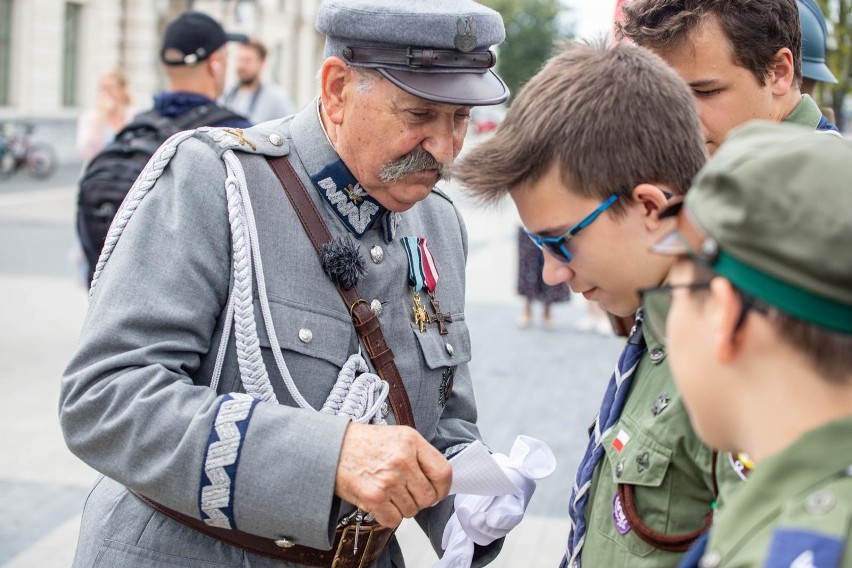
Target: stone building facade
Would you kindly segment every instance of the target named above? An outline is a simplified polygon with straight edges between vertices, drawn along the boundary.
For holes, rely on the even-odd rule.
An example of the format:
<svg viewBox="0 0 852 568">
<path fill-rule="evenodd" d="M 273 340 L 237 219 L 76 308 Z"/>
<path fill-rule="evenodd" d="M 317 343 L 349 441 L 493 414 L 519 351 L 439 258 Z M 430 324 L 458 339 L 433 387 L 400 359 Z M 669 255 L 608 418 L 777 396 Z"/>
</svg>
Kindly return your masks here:
<svg viewBox="0 0 852 568">
<path fill-rule="evenodd" d="M 165 87 L 165 79 L 159 64 L 159 46 L 162 29 L 174 16 L 187 9 L 205 11 L 224 24 L 225 30 L 244 33 L 260 38 L 269 48 L 265 79 L 283 85 L 298 107 L 306 104 L 317 92 L 317 71 L 321 62 L 323 38 L 314 28 L 316 10 L 321 0 L 0 0 L 0 122 L 24 120 L 37 124 L 36 136 L 50 140 L 57 149 L 63 162 L 74 162 L 74 130 L 79 112 L 94 105 L 98 78 L 105 70 L 122 69 L 127 75 L 134 104 L 139 109 L 150 107 L 152 95 Z M 231 82 L 235 78 L 230 65 Z"/>
</svg>

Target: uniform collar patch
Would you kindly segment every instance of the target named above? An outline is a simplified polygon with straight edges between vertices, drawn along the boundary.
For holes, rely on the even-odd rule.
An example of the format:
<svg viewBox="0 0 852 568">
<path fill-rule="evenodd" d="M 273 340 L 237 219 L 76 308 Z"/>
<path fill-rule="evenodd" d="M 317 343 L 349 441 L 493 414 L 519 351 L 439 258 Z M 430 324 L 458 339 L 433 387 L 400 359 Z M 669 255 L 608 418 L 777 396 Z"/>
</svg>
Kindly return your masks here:
<svg viewBox="0 0 852 568">
<path fill-rule="evenodd" d="M 320 172 L 311 177 L 314 186 L 352 234 L 359 238 L 374 225 L 376 221 L 384 216 L 386 209 L 371 197 L 367 193 L 342 161 L 338 160 L 323 168 Z"/>
</svg>

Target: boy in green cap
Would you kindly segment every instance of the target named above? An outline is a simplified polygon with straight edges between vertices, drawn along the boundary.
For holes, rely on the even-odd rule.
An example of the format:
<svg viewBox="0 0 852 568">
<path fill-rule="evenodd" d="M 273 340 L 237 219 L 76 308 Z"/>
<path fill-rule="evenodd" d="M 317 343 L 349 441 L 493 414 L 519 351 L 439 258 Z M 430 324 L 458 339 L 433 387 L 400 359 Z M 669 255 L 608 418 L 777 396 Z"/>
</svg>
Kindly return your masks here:
<svg viewBox="0 0 852 568">
<path fill-rule="evenodd" d="M 656 252 L 677 256 L 666 286 L 643 291 L 646 331 L 670 346 L 669 362 L 696 432 L 708 444 L 721 450 L 738 449 L 747 451 L 756 465 L 748 481 L 715 517 L 707 542 L 699 541 L 681 566 L 792 567 L 852 567 L 852 488 L 852 254 L 852 195 L 847 184 L 852 174 L 852 143 L 799 126 L 754 122 L 734 132 L 698 176 L 683 204 L 672 205 L 663 216 L 677 212 L 678 230 L 654 246 Z"/>
<path fill-rule="evenodd" d="M 660 58 L 644 48 L 625 45 L 610 48 L 570 43 L 521 90 L 496 134 L 473 149 L 456 164 L 452 174 L 481 199 L 494 202 L 511 195 L 530 238 L 544 251 L 543 279 L 550 285 L 565 284 L 619 317 L 634 314 L 641 304 L 637 289 L 663 283 L 673 259 L 651 254 L 650 247 L 675 227 L 672 219 L 657 219 L 671 197 L 684 193 L 707 158 L 695 103 L 687 86 Z M 697 439 L 669 372 L 665 346 L 642 335 L 640 317 L 610 380 L 598 417 L 592 426 L 568 506 L 572 524 L 563 566 L 574 568 L 663 568 L 676 566 L 683 554 L 709 523 L 719 487 L 723 499 L 730 484 L 742 484 L 729 467 L 717 468 L 726 479 L 716 479 L 715 453 Z M 565 436 L 582 436 L 587 432 L 576 431 Z"/>
</svg>

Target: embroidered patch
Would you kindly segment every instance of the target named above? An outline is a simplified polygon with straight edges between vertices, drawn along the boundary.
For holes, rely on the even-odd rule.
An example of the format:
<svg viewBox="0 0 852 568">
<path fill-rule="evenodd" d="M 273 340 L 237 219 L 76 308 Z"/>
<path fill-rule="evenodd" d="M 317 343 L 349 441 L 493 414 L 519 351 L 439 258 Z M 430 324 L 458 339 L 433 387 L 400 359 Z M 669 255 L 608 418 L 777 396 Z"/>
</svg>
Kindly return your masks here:
<svg viewBox="0 0 852 568">
<path fill-rule="evenodd" d="M 221 528 L 237 530 L 233 512 L 234 486 L 241 450 L 250 418 L 254 408 L 258 401 L 249 395 L 242 393 L 231 393 L 222 397 L 208 441 L 201 478 L 199 497 L 199 507 L 202 520 L 208 525 Z"/>
<path fill-rule="evenodd" d="M 626 431 L 622 429 L 614 439 L 613 438 L 612 447 L 616 449 L 617 452 L 621 452 L 630 440 L 630 436 Z"/>
<path fill-rule="evenodd" d="M 631 526 L 624 512 L 618 493 L 615 493 L 613 500 L 613 508 L 612 512 L 614 524 L 617 531 L 622 535 L 624 535 L 631 530 Z"/>
<path fill-rule="evenodd" d="M 841 557 L 843 553 L 844 543 L 842 539 L 824 534 L 801 530 L 785 529 L 781 528 L 774 531 L 765 566 L 775 568 L 812 568 L 840 566 Z"/>
<path fill-rule="evenodd" d="M 327 166 L 317 174 L 311 177 L 315 186 L 323 197 L 329 204 L 350 232 L 360 238 L 381 217 L 385 210 L 380 204 L 370 197 L 348 169 L 340 160 Z"/>
</svg>

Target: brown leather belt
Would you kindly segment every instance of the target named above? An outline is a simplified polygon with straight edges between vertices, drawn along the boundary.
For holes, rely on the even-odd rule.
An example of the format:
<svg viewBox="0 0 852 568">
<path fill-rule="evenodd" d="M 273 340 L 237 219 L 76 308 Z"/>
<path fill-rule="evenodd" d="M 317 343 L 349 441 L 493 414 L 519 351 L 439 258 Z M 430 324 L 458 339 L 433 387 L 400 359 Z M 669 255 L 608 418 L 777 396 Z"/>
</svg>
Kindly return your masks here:
<svg viewBox="0 0 852 568">
<path fill-rule="evenodd" d="M 386 551 L 396 528 L 387 528 L 374 523 L 362 523 L 358 529 L 352 524 L 337 529 L 332 549 L 327 551 L 294 544 L 286 539 L 276 541 L 241 531 L 229 530 L 210 526 L 202 521 L 167 508 L 137 492 L 130 490 L 135 496 L 158 512 L 176 521 L 197 531 L 250 553 L 282 560 L 299 565 L 329 568 L 364 568 L 374 562 Z"/>
</svg>

